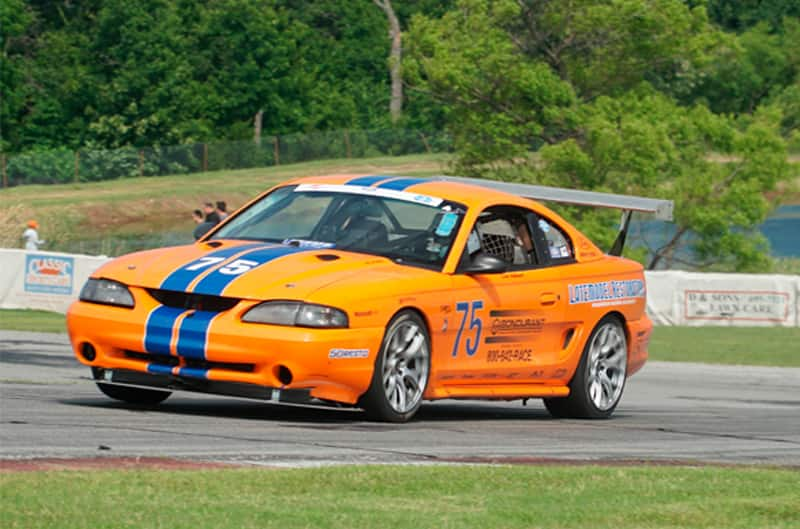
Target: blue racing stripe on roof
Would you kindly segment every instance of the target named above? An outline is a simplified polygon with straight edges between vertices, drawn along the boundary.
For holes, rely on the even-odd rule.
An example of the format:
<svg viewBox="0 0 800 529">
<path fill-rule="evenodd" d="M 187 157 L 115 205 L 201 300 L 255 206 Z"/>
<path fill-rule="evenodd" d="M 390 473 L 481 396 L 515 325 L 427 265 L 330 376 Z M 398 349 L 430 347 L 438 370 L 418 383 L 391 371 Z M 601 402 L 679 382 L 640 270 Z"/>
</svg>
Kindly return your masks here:
<svg viewBox="0 0 800 529">
<path fill-rule="evenodd" d="M 206 359 L 206 341 L 211 321 L 220 313 L 207 311 L 202 311 L 198 310 L 186 316 L 181 322 L 178 332 L 178 337 L 176 349 L 178 356 L 195 359 Z"/>
<path fill-rule="evenodd" d="M 177 291 L 184 291 L 197 277 L 218 265 L 226 259 L 242 252 L 252 249 L 265 247 L 266 246 L 262 243 L 235 246 L 207 253 L 201 257 L 183 265 L 179 268 L 168 275 L 162 282 L 160 286 L 161 289 Z"/>
<path fill-rule="evenodd" d="M 382 181 L 387 180 L 394 177 L 387 175 L 372 175 L 368 176 L 358 177 L 346 182 L 345 185 L 351 185 L 370 186 L 378 182 Z"/>
<path fill-rule="evenodd" d="M 402 191 L 409 187 L 418 184 L 423 183 L 427 180 L 420 178 L 398 178 L 382 183 L 377 186 L 379 188 L 396 190 L 398 191 Z"/>
<path fill-rule="evenodd" d="M 211 273 L 198 282 L 192 291 L 193 293 L 211 295 L 221 295 L 227 286 L 232 282 L 243 275 L 275 259 L 291 254 L 316 250 L 312 248 L 308 248 L 284 246 L 277 246 L 252 251 L 243 255 L 227 267 L 223 267 Z"/>
<path fill-rule="evenodd" d="M 152 310 L 148 317 L 145 328 L 145 334 L 143 342 L 144 350 L 149 353 L 170 355 L 170 345 L 174 325 L 177 319 L 185 310 L 181 308 L 170 307 L 162 305 Z"/>
</svg>

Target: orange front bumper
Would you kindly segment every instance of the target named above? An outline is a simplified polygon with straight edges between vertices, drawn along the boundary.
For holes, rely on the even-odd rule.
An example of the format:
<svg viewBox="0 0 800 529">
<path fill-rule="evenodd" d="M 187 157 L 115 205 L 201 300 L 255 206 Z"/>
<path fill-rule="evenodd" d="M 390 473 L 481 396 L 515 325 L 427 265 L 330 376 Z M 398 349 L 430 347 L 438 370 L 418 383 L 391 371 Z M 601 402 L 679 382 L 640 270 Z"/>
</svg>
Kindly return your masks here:
<svg viewBox="0 0 800 529">
<path fill-rule="evenodd" d="M 136 300 L 135 308 L 129 309 L 76 301 L 70 308 L 67 317 L 67 326 L 75 355 L 81 363 L 97 368 L 125 370 L 162 375 L 170 375 L 176 379 L 193 379 L 250 384 L 269 388 L 308 389 L 314 398 L 353 404 L 369 387 L 384 328 L 332 329 L 316 329 L 247 323 L 240 322 L 241 315 L 256 303 L 242 301 L 233 309 L 219 313 L 166 308 L 139 290 L 131 289 Z M 94 358 L 90 360 L 85 353 L 86 349 L 94 351 Z"/>
</svg>

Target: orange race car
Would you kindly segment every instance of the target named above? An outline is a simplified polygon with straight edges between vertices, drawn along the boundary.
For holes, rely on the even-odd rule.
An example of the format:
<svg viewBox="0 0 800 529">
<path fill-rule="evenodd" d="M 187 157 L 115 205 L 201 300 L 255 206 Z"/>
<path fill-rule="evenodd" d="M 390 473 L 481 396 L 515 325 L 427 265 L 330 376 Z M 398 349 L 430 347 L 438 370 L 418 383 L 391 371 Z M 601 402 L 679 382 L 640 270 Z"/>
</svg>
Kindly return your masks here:
<svg viewBox="0 0 800 529">
<path fill-rule="evenodd" d="M 89 366 L 100 390 L 110 397 L 132 403 L 158 404 L 177 389 L 285 402 L 360 406 L 378 420 L 407 421 L 425 400 L 452 398 L 513 400 L 540 397 L 554 417 L 609 418 L 621 398 L 626 378 L 644 365 L 652 325 L 645 313 L 646 289 L 641 265 L 603 252 L 564 219 L 531 198 L 625 209 L 621 232 L 610 254 L 620 254 L 632 210 L 671 219 L 672 203 L 668 201 L 454 177 L 330 176 L 300 179 L 281 184 L 251 201 L 195 244 L 141 252 L 117 258 L 95 271 L 68 312 L 68 328 L 77 360 Z"/>
</svg>

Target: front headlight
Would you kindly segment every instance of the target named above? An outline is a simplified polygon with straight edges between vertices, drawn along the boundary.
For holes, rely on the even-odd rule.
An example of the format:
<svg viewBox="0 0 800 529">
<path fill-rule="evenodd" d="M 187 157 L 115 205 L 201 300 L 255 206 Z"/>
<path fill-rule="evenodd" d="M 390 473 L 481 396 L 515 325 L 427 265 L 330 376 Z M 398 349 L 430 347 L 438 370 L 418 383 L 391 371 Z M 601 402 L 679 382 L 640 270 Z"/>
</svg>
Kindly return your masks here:
<svg viewBox="0 0 800 529">
<path fill-rule="evenodd" d="M 241 320 L 245 322 L 292 326 L 323 328 L 348 328 L 348 317 L 344 311 L 331 307 L 294 301 L 266 301 L 252 308 L 243 315 Z"/>
<path fill-rule="evenodd" d="M 106 279 L 97 279 L 89 278 L 81 291 L 79 297 L 81 301 L 118 306 L 126 307 L 130 308 L 134 307 L 134 299 L 128 287 L 118 282 Z"/>
</svg>

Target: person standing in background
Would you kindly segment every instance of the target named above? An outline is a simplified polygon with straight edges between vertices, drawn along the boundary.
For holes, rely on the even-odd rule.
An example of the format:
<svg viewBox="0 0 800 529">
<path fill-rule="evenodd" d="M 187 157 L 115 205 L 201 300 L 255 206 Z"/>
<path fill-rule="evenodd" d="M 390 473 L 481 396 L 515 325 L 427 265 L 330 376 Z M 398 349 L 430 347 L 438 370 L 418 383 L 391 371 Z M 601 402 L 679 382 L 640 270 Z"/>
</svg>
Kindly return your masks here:
<svg viewBox="0 0 800 529">
<path fill-rule="evenodd" d="M 210 202 L 205 202 L 203 208 L 205 215 L 205 222 L 212 223 L 213 226 L 220 222 L 220 217 L 216 211 L 214 204 Z"/>
<path fill-rule="evenodd" d="M 196 208 L 192 213 L 192 217 L 196 225 L 197 225 L 193 231 L 193 236 L 196 241 L 200 238 L 214 226 L 214 224 L 206 221 L 202 211 Z"/>
<path fill-rule="evenodd" d="M 45 241 L 39 239 L 38 230 L 39 226 L 37 221 L 33 220 L 29 220 L 27 223 L 27 228 L 23 231 L 22 237 L 24 240 L 24 246 L 26 250 L 31 250 L 35 251 L 39 249 L 39 246 L 43 245 Z"/>
<path fill-rule="evenodd" d="M 224 220 L 227 218 L 228 214 L 225 201 L 217 201 L 216 204 L 216 212 L 218 215 L 220 219 L 220 221 Z"/>
</svg>

